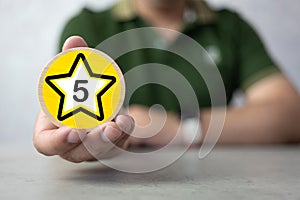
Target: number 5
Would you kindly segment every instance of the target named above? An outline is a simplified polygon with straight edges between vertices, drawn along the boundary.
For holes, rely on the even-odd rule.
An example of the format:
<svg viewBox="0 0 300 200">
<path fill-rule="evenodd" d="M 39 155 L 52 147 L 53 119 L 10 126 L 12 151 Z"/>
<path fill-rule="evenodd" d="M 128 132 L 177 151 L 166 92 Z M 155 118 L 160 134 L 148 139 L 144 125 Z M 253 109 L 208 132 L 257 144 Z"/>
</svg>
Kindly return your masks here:
<svg viewBox="0 0 300 200">
<path fill-rule="evenodd" d="M 87 84 L 88 82 L 88 80 L 76 80 L 74 86 L 74 92 L 82 91 L 83 92 L 83 96 L 82 98 L 78 98 L 78 96 L 77 95 L 73 95 L 73 99 L 78 102 L 83 102 L 87 100 L 89 95 L 89 94 L 87 89 L 83 87 L 79 87 L 79 84 Z"/>
</svg>

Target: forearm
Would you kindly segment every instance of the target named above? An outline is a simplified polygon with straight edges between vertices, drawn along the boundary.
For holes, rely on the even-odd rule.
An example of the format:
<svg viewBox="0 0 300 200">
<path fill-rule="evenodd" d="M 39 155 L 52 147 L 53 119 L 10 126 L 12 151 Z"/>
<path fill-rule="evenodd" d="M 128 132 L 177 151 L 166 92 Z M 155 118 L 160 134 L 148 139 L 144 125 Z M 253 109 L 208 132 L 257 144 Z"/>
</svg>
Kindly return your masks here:
<svg viewBox="0 0 300 200">
<path fill-rule="evenodd" d="M 270 143 L 275 143 L 300 142 L 300 127 L 299 123 L 300 115 L 300 104 L 297 102 L 275 102 L 273 103 L 263 103 L 256 105 L 250 105 L 240 108 L 228 108 L 225 120 L 225 124 L 218 142 L 221 143 Z M 201 110 L 201 119 L 204 135 L 206 132 L 210 122 L 211 113 L 210 109 Z"/>
</svg>

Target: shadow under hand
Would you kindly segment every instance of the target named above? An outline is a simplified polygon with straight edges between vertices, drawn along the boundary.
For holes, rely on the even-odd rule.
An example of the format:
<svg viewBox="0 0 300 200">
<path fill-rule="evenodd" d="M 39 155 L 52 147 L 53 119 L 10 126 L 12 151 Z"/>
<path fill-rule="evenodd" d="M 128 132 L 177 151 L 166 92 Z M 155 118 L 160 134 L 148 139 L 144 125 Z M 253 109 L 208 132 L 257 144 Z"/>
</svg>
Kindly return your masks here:
<svg viewBox="0 0 300 200">
<path fill-rule="evenodd" d="M 157 171 L 146 173 L 137 174 L 121 172 L 105 166 L 100 162 L 87 163 L 77 164 L 71 164 L 71 166 L 65 166 L 60 168 L 60 174 L 64 174 L 64 179 L 73 181 L 104 184 L 144 184 L 156 182 L 183 182 L 192 181 L 196 179 L 203 178 L 203 173 L 198 173 L 202 170 L 198 168 L 196 163 L 199 162 L 197 157 L 197 153 L 195 152 L 182 157 L 174 163 L 169 166 Z M 134 162 L 129 160 L 128 162 Z"/>
</svg>

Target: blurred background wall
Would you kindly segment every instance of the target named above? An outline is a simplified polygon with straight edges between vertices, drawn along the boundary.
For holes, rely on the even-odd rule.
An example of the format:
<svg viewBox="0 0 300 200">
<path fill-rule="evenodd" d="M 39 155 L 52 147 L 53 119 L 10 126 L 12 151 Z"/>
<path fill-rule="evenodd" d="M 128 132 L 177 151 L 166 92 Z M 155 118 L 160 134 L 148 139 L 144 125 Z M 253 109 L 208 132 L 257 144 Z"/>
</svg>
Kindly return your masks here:
<svg viewBox="0 0 300 200">
<path fill-rule="evenodd" d="M 8 143 L 23 144 L 30 144 L 32 140 L 32 135 L 35 118 L 39 108 L 39 104 L 37 98 L 37 81 L 40 73 L 43 67 L 55 54 L 58 37 L 61 30 L 67 19 L 74 15 L 84 6 L 96 9 L 104 9 L 112 4 L 117 0 L 53 0 L 49 1 L 31 0 L 15 0 L 11 1 L 5 0 L 0 0 L 0 22 L 1 26 L 0 31 L 0 42 L 1 46 L 0 50 L 1 66 L 0 89 L 1 93 L 0 106 L 0 144 Z M 300 18 L 300 0 L 208 0 L 215 8 L 224 7 L 234 9 L 255 27 L 272 55 L 282 68 L 285 73 L 290 77 L 300 92 L 300 28 L 299 24 Z"/>
</svg>

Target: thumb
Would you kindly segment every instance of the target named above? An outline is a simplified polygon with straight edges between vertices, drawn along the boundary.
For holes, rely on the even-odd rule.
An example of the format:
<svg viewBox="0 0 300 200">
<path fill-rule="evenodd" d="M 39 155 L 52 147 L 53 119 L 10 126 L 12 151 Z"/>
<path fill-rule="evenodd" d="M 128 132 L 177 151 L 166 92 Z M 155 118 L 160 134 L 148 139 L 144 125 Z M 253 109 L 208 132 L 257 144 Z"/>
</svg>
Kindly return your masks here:
<svg viewBox="0 0 300 200">
<path fill-rule="evenodd" d="M 81 47 L 88 47 L 87 43 L 85 41 L 82 37 L 78 36 L 72 36 L 68 38 L 65 42 L 63 46 L 62 51 L 64 51 L 72 48 Z"/>
</svg>

